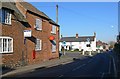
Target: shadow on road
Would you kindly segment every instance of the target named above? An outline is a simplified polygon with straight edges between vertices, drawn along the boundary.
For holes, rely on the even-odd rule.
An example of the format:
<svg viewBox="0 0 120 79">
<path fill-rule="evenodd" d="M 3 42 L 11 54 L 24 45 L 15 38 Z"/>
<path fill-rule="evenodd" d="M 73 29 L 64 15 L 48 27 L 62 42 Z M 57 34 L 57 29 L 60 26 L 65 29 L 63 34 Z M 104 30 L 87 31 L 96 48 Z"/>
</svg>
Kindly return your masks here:
<svg viewBox="0 0 120 79">
<path fill-rule="evenodd" d="M 48 67 L 43 67 L 37 68 L 27 73 L 23 72 L 25 73 L 16 74 L 13 76 L 10 77 L 58 77 L 58 75 L 68 73 L 71 71 L 72 71 L 73 67 L 74 69 L 76 65 L 77 66 L 83 64 L 91 59 L 91 57 L 88 57 L 87 55 L 87 57 L 83 59 L 79 58 L 73 58 L 73 62 L 69 63 L 65 64 L 67 63 L 62 63 L 56 66 Z"/>
</svg>

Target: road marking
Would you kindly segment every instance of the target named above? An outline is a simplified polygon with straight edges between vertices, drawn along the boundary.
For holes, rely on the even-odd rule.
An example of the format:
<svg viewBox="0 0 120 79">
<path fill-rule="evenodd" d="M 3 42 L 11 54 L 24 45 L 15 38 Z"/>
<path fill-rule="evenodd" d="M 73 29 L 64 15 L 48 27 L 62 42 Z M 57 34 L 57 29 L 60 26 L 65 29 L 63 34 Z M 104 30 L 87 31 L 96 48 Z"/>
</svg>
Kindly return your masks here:
<svg viewBox="0 0 120 79">
<path fill-rule="evenodd" d="M 63 77 L 63 75 L 58 76 L 61 77 Z"/>
<path fill-rule="evenodd" d="M 114 56 L 111 56 L 113 61 L 114 70 L 115 74 L 115 77 L 117 77 L 117 71 L 114 58 L 112 57 Z"/>
<path fill-rule="evenodd" d="M 112 59 L 114 70 L 115 77 L 117 77 L 117 71 L 114 58 L 113 56 L 107 53 Z"/>
<path fill-rule="evenodd" d="M 94 60 L 92 59 L 87 62 L 88 63 L 89 63 Z"/>
<path fill-rule="evenodd" d="M 103 78 L 105 74 L 106 73 L 102 73 L 101 79 L 103 79 Z"/>
<path fill-rule="evenodd" d="M 83 64 L 72 70 L 73 71 L 74 71 L 82 67 L 91 62 L 92 62 L 94 57 L 93 58 L 89 60 L 86 64 Z"/>
<path fill-rule="evenodd" d="M 74 69 L 71 71 L 74 71 L 86 65 L 87 64 L 83 64 Z"/>
</svg>

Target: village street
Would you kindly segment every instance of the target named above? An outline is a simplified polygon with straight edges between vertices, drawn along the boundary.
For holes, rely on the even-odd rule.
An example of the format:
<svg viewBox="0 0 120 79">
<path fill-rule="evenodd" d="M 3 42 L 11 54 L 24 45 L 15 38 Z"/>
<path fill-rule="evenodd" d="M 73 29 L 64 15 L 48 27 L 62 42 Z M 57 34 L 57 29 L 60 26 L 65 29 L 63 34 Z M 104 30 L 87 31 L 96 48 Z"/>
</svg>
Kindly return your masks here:
<svg viewBox="0 0 120 79">
<path fill-rule="evenodd" d="M 82 58 L 79 58 L 79 53 L 66 53 L 66 55 L 68 55 L 72 57 L 76 57 L 73 62 L 65 64 L 60 64 L 60 65 L 48 68 L 44 68 L 44 69 L 39 68 L 30 72 L 25 73 L 21 73 L 9 76 L 12 77 L 56 77 L 54 78 L 58 77 L 57 78 L 61 77 L 59 78 L 64 77 L 97 77 L 99 79 L 104 79 L 106 77 L 111 77 L 113 79 L 114 79 L 114 78 L 116 75 L 116 65 L 114 60 L 111 55 L 112 54 L 114 53 L 111 51 L 104 53 L 100 53 L 92 57 L 87 56 Z"/>
</svg>

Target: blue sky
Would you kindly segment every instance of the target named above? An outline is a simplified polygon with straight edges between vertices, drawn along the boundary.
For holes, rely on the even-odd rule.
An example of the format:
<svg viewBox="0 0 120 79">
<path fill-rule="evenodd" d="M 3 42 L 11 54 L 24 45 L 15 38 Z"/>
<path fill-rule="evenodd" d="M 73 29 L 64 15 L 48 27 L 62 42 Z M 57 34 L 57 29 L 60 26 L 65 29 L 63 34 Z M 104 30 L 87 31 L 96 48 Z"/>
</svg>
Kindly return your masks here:
<svg viewBox="0 0 120 79">
<path fill-rule="evenodd" d="M 75 36 L 76 32 L 77 34 L 78 32 L 79 36 L 92 36 L 95 31 L 97 35 L 97 40 L 101 40 L 105 42 L 114 41 L 116 40 L 116 37 L 118 33 L 118 3 L 116 2 L 32 2 L 30 3 L 41 11 L 48 15 L 49 17 L 55 21 L 56 21 L 56 4 L 58 4 L 59 8 L 59 14 L 58 18 L 59 18 L 60 32 L 63 36 Z"/>
</svg>

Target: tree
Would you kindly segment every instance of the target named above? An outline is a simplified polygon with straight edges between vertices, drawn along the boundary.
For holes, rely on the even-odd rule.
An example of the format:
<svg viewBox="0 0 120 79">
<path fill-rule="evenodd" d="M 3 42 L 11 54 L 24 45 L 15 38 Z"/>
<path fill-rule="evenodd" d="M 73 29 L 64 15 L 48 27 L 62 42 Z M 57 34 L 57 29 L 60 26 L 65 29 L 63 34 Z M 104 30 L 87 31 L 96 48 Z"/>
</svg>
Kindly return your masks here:
<svg viewBox="0 0 120 79">
<path fill-rule="evenodd" d="M 114 41 L 110 41 L 108 44 L 110 45 L 109 48 L 110 49 L 114 48 L 115 42 Z"/>
</svg>

